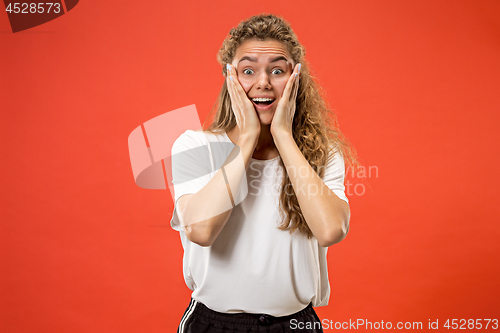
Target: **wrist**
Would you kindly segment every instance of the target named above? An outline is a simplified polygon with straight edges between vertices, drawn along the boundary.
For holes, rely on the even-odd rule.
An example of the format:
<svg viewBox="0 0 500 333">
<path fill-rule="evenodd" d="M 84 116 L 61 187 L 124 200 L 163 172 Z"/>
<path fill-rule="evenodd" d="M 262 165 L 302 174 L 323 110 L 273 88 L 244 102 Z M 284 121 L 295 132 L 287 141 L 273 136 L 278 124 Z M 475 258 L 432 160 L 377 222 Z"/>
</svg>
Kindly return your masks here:
<svg viewBox="0 0 500 333">
<path fill-rule="evenodd" d="M 241 147 L 249 147 L 253 148 L 254 150 L 257 144 L 259 135 L 252 134 L 248 133 L 243 133 L 245 134 L 240 134 L 237 141 L 237 145 Z"/>
<path fill-rule="evenodd" d="M 289 143 L 291 141 L 289 140 L 294 141 L 292 132 L 285 130 L 275 130 L 271 132 L 272 136 L 275 143 L 276 144 L 279 142 L 285 142 Z"/>
<path fill-rule="evenodd" d="M 296 145 L 296 143 L 293 137 L 293 134 L 289 132 L 284 131 L 282 132 L 278 132 L 273 134 L 273 140 L 276 147 L 280 153 L 281 155 L 284 149 L 288 149 L 294 145 Z"/>
</svg>

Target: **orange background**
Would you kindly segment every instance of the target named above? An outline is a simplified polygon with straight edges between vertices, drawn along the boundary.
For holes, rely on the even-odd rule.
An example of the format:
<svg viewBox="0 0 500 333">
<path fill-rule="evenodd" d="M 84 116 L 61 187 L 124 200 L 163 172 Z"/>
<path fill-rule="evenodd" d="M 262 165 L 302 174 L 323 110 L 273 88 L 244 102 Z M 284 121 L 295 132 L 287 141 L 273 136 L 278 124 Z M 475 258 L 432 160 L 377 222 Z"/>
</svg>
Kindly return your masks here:
<svg viewBox="0 0 500 333">
<path fill-rule="evenodd" d="M 190 293 L 182 278 L 182 249 L 178 233 L 168 227 L 173 205 L 168 191 L 140 189 L 134 182 L 127 147 L 128 134 L 143 122 L 171 110 L 195 103 L 202 121 L 214 103 L 223 81 L 216 54 L 230 28 L 252 15 L 264 12 L 279 14 L 289 21 L 307 51 L 307 56 L 338 117 L 340 127 L 358 151 L 364 165 L 379 169 L 364 179 L 354 179 L 363 195 L 349 194 L 352 215 L 349 236 L 329 249 L 328 255 L 331 289 L 330 305 L 316 309 L 320 318 L 338 321 L 362 319 L 390 322 L 439 320 L 440 327 L 446 319 L 499 318 L 499 238 L 498 169 L 500 61 L 500 2 L 496 0 L 466 1 L 400 0 L 366 1 L 337 1 L 218 1 L 158 2 L 130 1 L 81 1 L 72 11 L 55 20 L 23 32 L 12 34 L 5 12 L 0 14 L 0 59 L 1 157 L 1 259 L 0 332 L 174 332 L 189 301 Z"/>
</svg>

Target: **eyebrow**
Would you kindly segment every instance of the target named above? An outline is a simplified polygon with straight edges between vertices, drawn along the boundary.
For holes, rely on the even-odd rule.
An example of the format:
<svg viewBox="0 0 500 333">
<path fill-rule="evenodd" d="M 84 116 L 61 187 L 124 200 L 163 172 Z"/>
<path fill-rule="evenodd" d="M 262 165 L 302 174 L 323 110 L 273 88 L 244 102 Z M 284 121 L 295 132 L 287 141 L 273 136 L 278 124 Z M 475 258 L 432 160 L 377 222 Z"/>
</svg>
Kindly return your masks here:
<svg viewBox="0 0 500 333">
<path fill-rule="evenodd" d="M 274 58 L 272 58 L 269 62 L 271 63 L 276 62 L 281 60 L 288 61 L 288 59 L 286 57 L 282 56 L 278 56 Z M 257 62 L 257 59 L 255 57 L 245 56 L 241 58 L 238 63 L 244 60 L 247 60 L 253 62 Z"/>
</svg>

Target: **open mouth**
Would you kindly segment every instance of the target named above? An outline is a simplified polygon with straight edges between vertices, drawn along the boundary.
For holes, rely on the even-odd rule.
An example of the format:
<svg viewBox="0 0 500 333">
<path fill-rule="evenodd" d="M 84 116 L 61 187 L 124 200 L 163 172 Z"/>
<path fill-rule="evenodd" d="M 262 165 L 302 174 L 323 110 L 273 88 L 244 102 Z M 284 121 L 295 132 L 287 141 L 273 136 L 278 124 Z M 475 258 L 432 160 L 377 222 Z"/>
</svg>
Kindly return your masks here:
<svg viewBox="0 0 500 333">
<path fill-rule="evenodd" d="M 275 101 L 275 99 L 267 98 L 253 98 L 252 101 L 257 108 L 260 109 L 268 109 Z"/>
</svg>

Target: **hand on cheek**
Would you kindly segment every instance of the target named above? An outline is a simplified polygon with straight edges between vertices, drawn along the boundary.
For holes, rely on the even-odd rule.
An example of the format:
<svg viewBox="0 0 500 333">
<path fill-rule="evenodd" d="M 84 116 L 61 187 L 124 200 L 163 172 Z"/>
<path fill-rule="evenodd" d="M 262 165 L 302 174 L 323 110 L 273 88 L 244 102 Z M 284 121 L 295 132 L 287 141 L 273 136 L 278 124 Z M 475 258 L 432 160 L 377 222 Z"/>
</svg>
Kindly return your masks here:
<svg viewBox="0 0 500 333">
<path fill-rule="evenodd" d="M 236 77 L 236 72 L 232 66 L 228 64 L 227 69 L 227 87 L 231 103 L 231 108 L 235 116 L 240 133 L 240 135 L 247 134 L 253 137 L 258 137 L 260 134 L 260 122 L 255 111 L 253 104 L 248 98 L 243 88 Z"/>
<path fill-rule="evenodd" d="M 296 101 L 299 84 L 300 72 L 300 68 L 301 64 L 299 62 L 295 67 L 287 82 L 277 106 L 271 125 L 271 134 L 276 137 L 283 134 L 290 135 L 292 134 L 292 127 L 296 106 Z"/>
</svg>

